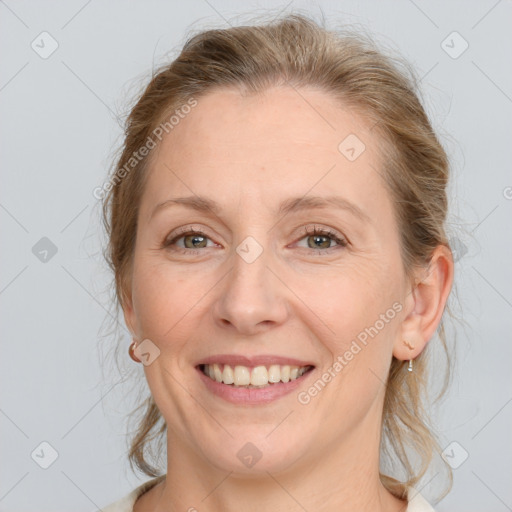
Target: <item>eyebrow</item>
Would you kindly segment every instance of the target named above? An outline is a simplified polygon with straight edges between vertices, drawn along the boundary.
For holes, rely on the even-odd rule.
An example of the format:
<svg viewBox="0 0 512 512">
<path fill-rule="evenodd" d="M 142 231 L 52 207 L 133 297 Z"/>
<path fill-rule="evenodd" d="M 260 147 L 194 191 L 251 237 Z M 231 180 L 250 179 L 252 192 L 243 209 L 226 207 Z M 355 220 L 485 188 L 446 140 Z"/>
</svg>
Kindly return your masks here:
<svg viewBox="0 0 512 512">
<path fill-rule="evenodd" d="M 340 196 L 306 196 L 300 197 L 290 198 L 282 202 L 275 215 L 284 216 L 290 213 L 305 210 L 315 210 L 331 208 L 335 208 L 345 210 L 365 222 L 371 223 L 371 219 L 359 206 Z M 222 210 L 219 204 L 208 198 L 201 196 L 189 196 L 169 199 L 157 205 L 151 213 L 150 220 L 158 212 L 163 209 L 176 205 L 181 205 L 187 208 L 200 212 L 207 213 L 209 212 L 215 215 L 220 215 Z"/>
</svg>

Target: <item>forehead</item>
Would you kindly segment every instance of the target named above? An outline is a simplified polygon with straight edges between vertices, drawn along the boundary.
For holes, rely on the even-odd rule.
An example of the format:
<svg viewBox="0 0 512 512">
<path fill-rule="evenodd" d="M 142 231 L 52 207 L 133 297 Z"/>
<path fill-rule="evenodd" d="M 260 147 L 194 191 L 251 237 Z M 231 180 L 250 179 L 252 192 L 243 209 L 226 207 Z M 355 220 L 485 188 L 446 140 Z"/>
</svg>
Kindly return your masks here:
<svg viewBox="0 0 512 512">
<path fill-rule="evenodd" d="M 276 87 L 260 94 L 242 95 L 238 89 L 219 89 L 198 98 L 198 103 L 162 141 L 150 169 L 144 203 L 154 203 L 172 196 L 196 194 L 214 196 L 218 202 L 238 201 L 242 194 L 249 194 L 261 204 L 281 200 L 293 195 L 304 195 L 314 189 L 315 194 L 339 192 L 357 202 L 369 202 L 384 191 L 380 171 L 378 139 L 370 124 L 354 110 L 346 107 L 326 92 L 309 88 Z"/>
<path fill-rule="evenodd" d="M 366 121 L 353 109 L 345 107 L 341 102 L 326 92 L 309 88 L 275 87 L 257 94 L 242 95 L 238 89 L 218 89 L 199 98 L 197 106 L 182 120 L 163 141 L 162 148 L 164 153 L 170 153 L 172 148 L 178 146 L 182 153 L 187 152 L 187 161 L 192 162 L 197 158 L 204 159 L 213 154 L 231 161 L 239 159 L 246 161 L 245 155 L 248 150 L 271 149 L 273 157 L 279 155 L 292 157 L 290 149 L 298 150 L 310 160 L 327 151 L 336 158 L 340 156 L 339 143 L 347 136 L 351 134 L 370 143 L 369 137 L 374 137 Z M 265 160 L 266 152 L 259 155 L 261 161 Z M 200 146 L 201 152 L 195 151 Z"/>
</svg>

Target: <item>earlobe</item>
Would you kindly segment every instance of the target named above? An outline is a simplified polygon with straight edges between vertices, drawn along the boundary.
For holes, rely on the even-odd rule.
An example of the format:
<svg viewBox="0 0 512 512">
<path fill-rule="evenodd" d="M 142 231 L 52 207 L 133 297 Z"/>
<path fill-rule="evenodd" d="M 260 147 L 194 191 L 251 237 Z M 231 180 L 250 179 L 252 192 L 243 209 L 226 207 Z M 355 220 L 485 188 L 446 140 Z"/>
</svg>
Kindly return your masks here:
<svg viewBox="0 0 512 512">
<path fill-rule="evenodd" d="M 453 279 L 453 260 L 450 248 L 440 244 L 434 251 L 427 272 L 408 294 L 405 300 L 406 304 L 404 310 L 408 312 L 401 325 L 400 339 L 396 340 L 392 354 L 399 360 L 413 359 L 421 353 L 434 334 L 441 320 L 452 285 Z"/>
</svg>

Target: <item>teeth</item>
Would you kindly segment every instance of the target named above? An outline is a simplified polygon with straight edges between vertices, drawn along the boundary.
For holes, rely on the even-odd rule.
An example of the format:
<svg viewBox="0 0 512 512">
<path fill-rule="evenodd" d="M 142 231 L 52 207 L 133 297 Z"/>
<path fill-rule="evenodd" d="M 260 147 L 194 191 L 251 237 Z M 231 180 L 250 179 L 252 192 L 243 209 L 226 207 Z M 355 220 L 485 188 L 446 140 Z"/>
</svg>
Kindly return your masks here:
<svg viewBox="0 0 512 512">
<path fill-rule="evenodd" d="M 222 382 L 222 373 L 218 364 L 214 364 L 213 366 L 214 372 L 214 377 L 217 382 Z"/>
<path fill-rule="evenodd" d="M 241 386 L 250 384 L 251 377 L 249 368 L 242 366 L 235 366 L 234 373 L 234 384 L 238 386 Z"/>
<path fill-rule="evenodd" d="M 233 368 L 227 365 L 212 364 L 214 365 L 203 365 L 203 372 L 213 380 L 227 384 L 242 387 L 265 387 L 269 385 L 281 382 L 285 383 L 298 378 L 302 376 L 310 367 L 301 367 L 286 365 L 270 365 L 268 368 L 264 366 L 259 366 L 252 368 L 238 365 Z"/>
<path fill-rule="evenodd" d="M 258 386 L 267 385 L 269 381 L 268 380 L 268 372 L 265 366 L 259 366 L 252 369 L 250 383 L 254 386 Z"/>
<path fill-rule="evenodd" d="M 269 367 L 268 374 L 268 382 L 275 383 L 280 382 L 281 378 L 281 370 L 279 365 L 272 365 Z"/>
<path fill-rule="evenodd" d="M 234 382 L 234 373 L 232 368 L 228 365 L 224 365 L 224 368 L 222 374 L 222 382 L 225 384 L 233 384 Z M 204 366 L 207 367 L 208 365 Z"/>
</svg>

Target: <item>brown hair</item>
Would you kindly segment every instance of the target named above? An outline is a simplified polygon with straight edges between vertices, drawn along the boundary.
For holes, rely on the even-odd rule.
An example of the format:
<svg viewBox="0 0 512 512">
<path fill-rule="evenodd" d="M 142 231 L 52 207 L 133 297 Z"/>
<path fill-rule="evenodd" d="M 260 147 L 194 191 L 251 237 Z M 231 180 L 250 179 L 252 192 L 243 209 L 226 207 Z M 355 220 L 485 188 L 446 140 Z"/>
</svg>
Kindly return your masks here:
<svg viewBox="0 0 512 512">
<path fill-rule="evenodd" d="M 368 36 L 349 31 L 329 31 L 303 15 L 293 14 L 263 24 L 202 31 L 189 38 L 178 57 L 157 70 L 128 116 L 121 155 L 115 166 L 103 205 L 104 221 L 108 237 L 107 260 L 115 276 L 115 290 L 119 306 L 124 303 L 129 282 L 136 234 L 138 210 L 150 155 L 127 165 L 144 144 L 155 135 L 155 130 L 172 112 L 176 112 L 192 98 L 198 99 L 215 88 L 235 86 L 245 93 L 258 93 L 274 85 L 320 88 L 348 107 L 355 109 L 372 122 L 383 143 L 382 151 L 386 151 L 382 172 L 396 206 L 395 214 L 400 231 L 404 270 L 412 280 L 414 268 L 427 265 L 434 249 L 441 243 L 449 247 L 444 226 L 447 213 L 446 189 L 449 167 L 447 156 L 436 136 L 418 97 L 414 73 L 406 63 L 383 54 Z M 417 484 L 441 450 L 425 412 L 427 393 L 427 364 L 432 343 L 415 360 L 413 373 L 404 371 L 404 362 L 392 357 L 383 410 L 381 452 L 391 460 L 398 459 L 398 470 L 404 474 L 402 482 L 381 472 L 381 480 L 388 490 L 401 499 L 406 497 L 406 487 Z M 130 446 L 129 461 L 149 476 L 157 476 L 160 472 L 145 459 L 153 439 L 161 441 L 166 428 L 165 421 L 156 432 L 159 421 L 163 419 L 152 397 L 148 396 L 132 414 L 142 408 L 144 412 Z M 444 326 L 442 321 L 437 335 L 447 359 L 444 383 L 437 400 L 444 394 L 450 379 L 450 358 Z M 415 465 L 411 461 L 410 450 L 420 457 Z M 452 471 L 446 466 L 449 476 L 448 492 L 452 485 Z"/>
</svg>

